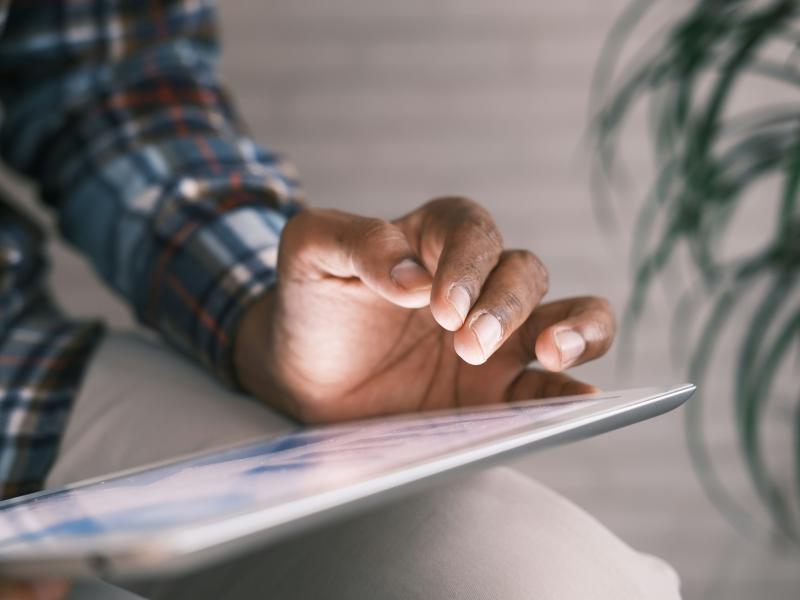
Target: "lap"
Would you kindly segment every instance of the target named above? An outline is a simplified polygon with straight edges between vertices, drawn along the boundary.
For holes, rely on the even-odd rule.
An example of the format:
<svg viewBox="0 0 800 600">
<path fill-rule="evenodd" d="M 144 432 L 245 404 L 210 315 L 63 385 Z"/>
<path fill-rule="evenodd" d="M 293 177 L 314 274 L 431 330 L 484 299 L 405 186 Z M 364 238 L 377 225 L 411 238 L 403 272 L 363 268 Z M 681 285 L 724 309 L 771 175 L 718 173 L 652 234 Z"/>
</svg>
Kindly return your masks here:
<svg viewBox="0 0 800 600">
<path fill-rule="evenodd" d="M 132 588 L 150 598 L 331 598 L 493 598 L 554 598 L 679 599 L 677 576 L 662 561 L 634 551 L 584 511 L 548 489 L 509 469 L 500 468 L 452 481 L 349 519 L 323 527 L 231 562 L 173 580 L 140 582 Z M 88 374 L 64 438 L 61 453 L 48 481 L 51 486 L 288 429 L 291 422 L 251 400 L 223 389 L 199 369 L 161 345 L 135 334 L 113 334 L 103 343 Z"/>
<path fill-rule="evenodd" d="M 101 343 L 89 367 L 66 428 L 57 460 L 47 479 L 48 488 L 113 472 L 288 430 L 294 426 L 292 422 L 252 399 L 224 388 L 211 375 L 168 347 L 137 332 L 111 332 Z"/>
<path fill-rule="evenodd" d="M 443 599 L 475 600 L 502 599 L 572 600 L 594 598 L 666 600 L 678 598 L 678 583 L 673 571 L 659 560 L 635 552 L 580 509 L 549 490 L 510 469 L 498 468 L 465 478 L 314 531 L 241 559 L 189 576 L 169 581 L 144 583 L 132 588 L 149 598 L 191 599 L 198 598 L 243 598 L 327 599 L 380 598 L 388 600 Z"/>
</svg>

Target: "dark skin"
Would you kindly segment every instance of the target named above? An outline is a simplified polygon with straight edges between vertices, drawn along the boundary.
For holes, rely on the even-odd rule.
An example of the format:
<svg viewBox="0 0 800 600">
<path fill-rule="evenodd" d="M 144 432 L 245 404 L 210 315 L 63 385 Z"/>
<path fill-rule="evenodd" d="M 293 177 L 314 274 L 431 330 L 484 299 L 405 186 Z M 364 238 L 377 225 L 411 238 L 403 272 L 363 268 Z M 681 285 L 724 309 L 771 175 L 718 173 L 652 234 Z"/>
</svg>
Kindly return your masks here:
<svg viewBox="0 0 800 600">
<path fill-rule="evenodd" d="M 328 210 L 307 211 L 291 220 L 283 232 L 278 265 L 278 285 L 245 313 L 236 341 L 236 364 L 240 381 L 248 391 L 273 406 L 305 422 L 326 422 L 456 406 L 468 406 L 596 391 L 593 386 L 576 381 L 560 371 L 605 354 L 613 339 L 616 325 L 607 301 L 587 296 L 541 304 L 548 287 L 547 271 L 538 259 L 529 251 L 504 249 L 497 228 L 487 210 L 461 197 L 434 200 L 396 221 L 389 222 Z M 530 361 L 537 360 L 542 368 L 529 368 Z"/>
</svg>

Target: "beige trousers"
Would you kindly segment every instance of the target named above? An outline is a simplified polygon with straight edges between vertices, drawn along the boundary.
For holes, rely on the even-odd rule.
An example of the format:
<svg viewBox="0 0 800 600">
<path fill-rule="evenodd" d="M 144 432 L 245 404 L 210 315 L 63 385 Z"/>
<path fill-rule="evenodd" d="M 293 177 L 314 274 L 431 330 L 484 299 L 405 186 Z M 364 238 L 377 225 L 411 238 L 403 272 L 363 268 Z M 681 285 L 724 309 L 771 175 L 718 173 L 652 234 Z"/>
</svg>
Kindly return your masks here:
<svg viewBox="0 0 800 600">
<path fill-rule="evenodd" d="M 680 598 L 679 581 L 674 571 L 661 560 L 636 552 L 572 503 L 510 468 L 496 468 L 456 480 L 310 532 L 239 559 L 172 580 L 138 582 L 129 587 L 146 598 L 178 600 L 259 599 L 343 599 L 588 600 L 674 600 Z M 194 364 L 140 333 L 110 333 L 102 344 L 89 369 L 66 432 L 59 457 L 49 477 L 49 487 L 287 429 L 287 420 L 256 402 L 224 389 Z"/>
</svg>

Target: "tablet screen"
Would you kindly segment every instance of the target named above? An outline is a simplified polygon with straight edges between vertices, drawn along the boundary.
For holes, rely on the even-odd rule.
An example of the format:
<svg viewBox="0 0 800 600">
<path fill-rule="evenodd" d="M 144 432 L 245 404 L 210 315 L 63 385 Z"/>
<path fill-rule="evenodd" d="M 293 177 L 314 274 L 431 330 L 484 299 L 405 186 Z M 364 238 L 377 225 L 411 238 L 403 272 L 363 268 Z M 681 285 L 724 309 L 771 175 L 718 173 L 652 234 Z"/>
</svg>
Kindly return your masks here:
<svg viewBox="0 0 800 600">
<path fill-rule="evenodd" d="M 87 540 L 100 536 L 136 536 L 218 520 L 240 513 L 277 507 L 423 463 L 451 453 L 559 421 L 577 409 L 621 397 L 612 394 L 563 400 L 559 399 L 465 411 L 366 421 L 297 431 L 271 439 L 105 480 L 16 500 L 0 503 L 0 554 L 31 544 L 40 547 Z"/>
</svg>

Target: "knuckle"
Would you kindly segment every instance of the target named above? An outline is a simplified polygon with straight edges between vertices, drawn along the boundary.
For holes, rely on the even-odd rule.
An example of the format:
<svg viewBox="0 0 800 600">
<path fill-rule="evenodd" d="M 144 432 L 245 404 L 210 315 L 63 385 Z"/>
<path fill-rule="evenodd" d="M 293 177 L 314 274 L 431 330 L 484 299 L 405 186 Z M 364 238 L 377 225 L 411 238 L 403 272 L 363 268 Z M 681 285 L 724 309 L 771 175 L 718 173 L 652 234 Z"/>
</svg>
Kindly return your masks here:
<svg viewBox="0 0 800 600">
<path fill-rule="evenodd" d="M 463 270 L 473 273 L 476 278 L 485 279 L 489 274 L 499 263 L 500 253 L 489 249 L 479 249 L 470 253 L 468 261 L 464 261 Z"/>
<path fill-rule="evenodd" d="M 396 226 L 385 220 L 374 218 L 363 218 L 359 222 L 352 233 L 352 237 L 349 245 L 352 251 L 367 254 L 392 246 L 403 234 Z"/>
<path fill-rule="evenodd" d="M 547 269 L 541 260 L 532 252 L 525 250 L 511 250 L 507 252 L 508 260 L 517 265 L 520 271 L 530 275 L 531 284 L 535 291 L 542 295 L 546 294 L 549 289 L 549 274 Z"/>
<path fill-rule="evenodd" d="M 614 311 L 609 300 L 604 297 L 592 297 L 593 302 L 595 302 L 599 310 L 606 313 L 613 319 L 614 317 Z"/>
<path fill-rule="evenodd" d="M 513 319 L 522 317 L 525 307 L 525 303 L 517 292 L 509 292 L 504 295 L 502 303 L 503 308 L 509 319 Z"/>
<path fill-rule="evenodd" d="M 502 237 L 489 211 L 478 203 L 466 197 L 453 196 L 434 199 L 427 205 L 430 210 L 450 223 L 458 226 L 469 232 L 470 235 L 480 234 L 489 241 L 492 247 L 498 249 L 502 248 L 503 242 Z"/>
<path fill-rule="evenodd" d="M 536 270 L 536 278 L 540 283 L 540 290 L 542 295 L 546 295 L 550 288 L 550 280 L 549 271 L 541 260 L 533 254 L 535 261 L 534 267 Z"/>
<path fill-rule="evenodd" d="M 386 220 L 375 218 L 361 218 L 349 234 L 349 239 L 346 245 L 350 260 L 356 270 L 361 270 L 370 265 L 374 265 L 381 260 L 389 257 L 393 257 L 399 252 L 410 252 L 405 235 L 397 226 Z"/>
<path fill-rule="evenodd" d="M 387 221 L 375 218 L 363 218 L 356 229 L 356 239 L 360 239 L 366 242 L 371 243 L 382 240 L 390 236 L 393 231 L 393 226 Z"/>
<path fill-rule="evenodd" d="M 447 196 L 436 198 L 427 203 L 427 207 L 434 210 L 450 213 L 465 213 L 475 208 L 480 208 L 480 205 L 468 198 L 460 196 Z"/>
<path fill-rule="evenodd" d="M 516 269 L 521 269 L 527 272 L 536 272 L 539 268 L 539 260 L 530 252 L 525 250 L 513 249 L 505 252 L 506 260 L 513 264 Z"/>
<path fill-rule="evenodd" d="M 584 305 L 588 310 L 594 313 L 600 313 L 604 317 L 603 321 L 608 323 L 612 328 L 615 324 L 615 317 L 613 308 L 609 300 L 605 297 L 593 296 L 586 296 L 579 299 L 580 303 Z"/>
<path fill-rule="evenodd" d="M 472 229 L 480 234 L 487 243 L 493 253 L 499 253 L 503 247 L 503 239 L 499 230 L 491 217 L 487 215 L 474 215 L 468 222 Z"/>
<path fill-rule="evenodd" d="M 594 296 L 586 296 L 578 299 L 578 303 L 584 307 L 580 312 L 583 316 L 587 330 L 593 340 L 599 354 L 604 354 L 613 343 L 616 333 L 617 328 L 615 315 L 610 303 L 606 298 Z"/>
<path fill-rule="evenodd" d="M 473 299 L 479 295 L 481 281 L 485 279 L 484 271 L 479 260 L 473 260 L 469 261 L 458 261 L 448 267 L 448 271 L 446 275 L 438 280 L 443 290 L 446 283 L 451 281 L 453 285 L 458 285 L 466 289 Z"/>
<path fill-rule="evenodd" d="M 601 320 L 601 325 L 604 336 L 610 345 L 614 338 L 617 326 L 615 314 L 610 302 L 605 297 L 593 297 L 597 307 L 597 310 L 605 316 L 605 318 Z"/>
<path fill-rule="evenodd" d="M 524 318 L 524 310 L 525 304 L 521 297 L 515 292 L 508 292 L 504 294 L 490 311 L 493 316 L 499 321 L 504 336 L 514 328 L 519 321 Z"/>
</svg>

